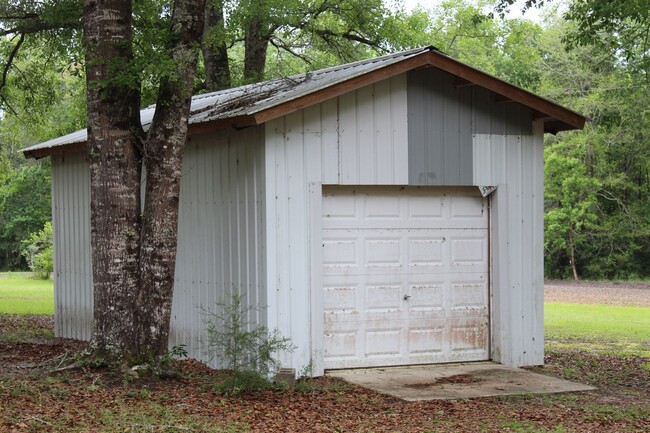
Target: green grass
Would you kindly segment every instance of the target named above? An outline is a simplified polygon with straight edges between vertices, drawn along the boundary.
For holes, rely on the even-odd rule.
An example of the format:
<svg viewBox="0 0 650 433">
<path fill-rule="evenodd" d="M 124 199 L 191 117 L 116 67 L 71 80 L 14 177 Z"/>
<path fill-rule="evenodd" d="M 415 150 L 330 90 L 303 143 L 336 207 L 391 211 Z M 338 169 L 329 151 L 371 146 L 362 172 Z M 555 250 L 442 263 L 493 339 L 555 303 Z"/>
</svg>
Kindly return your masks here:
<svg viewBox="0 0 650 433">
<path fill-rule="evenodd" d="M 650 308 L 630 306 L 623 306 L 553 303 L 546 303 L 544 317 L 547 345 L 554 346 L 562 346 L 579 344 L 584 347 L 593 350 L 609 351 L 624 354 L 642 356 L 650 356 Z"/>
<path fill-rule="evenodd" d="M 54 311 L 54 293 L 52 280 L 40 280 L 31 277 L 31 273 L 0 273 L 0 314 L 27 314 L 52 315 Z"/>
</svg>

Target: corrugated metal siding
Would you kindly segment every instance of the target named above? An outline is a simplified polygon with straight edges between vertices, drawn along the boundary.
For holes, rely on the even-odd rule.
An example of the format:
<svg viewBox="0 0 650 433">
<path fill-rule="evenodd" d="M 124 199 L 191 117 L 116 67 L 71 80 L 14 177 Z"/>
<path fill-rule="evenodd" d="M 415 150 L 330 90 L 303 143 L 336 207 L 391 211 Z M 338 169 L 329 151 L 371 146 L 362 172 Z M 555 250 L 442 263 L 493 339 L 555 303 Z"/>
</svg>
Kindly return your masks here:
<svg viewBox="0 0 650 433">
<path fill-rule="evenodd" d="M 406 74 L 397 76 L 346 94 L 338 98 L 339 143 L 338 166 L 338 181 L 333 182 L 332 167 L 328 165 L 324 167 L 324 182 L 336 184 L 382 184 L 387 185 L 406 184 L 408 179 L 408 148 Z M 326 142 L 327 147 L 333 145 Z"/>
<path fill-rule="evenodd" d="M 55 336 L 89 341 L 92 331 L 93 301 L 90 244 L 90 172 L 84 153 L 69 154 L 52 157 L 52 206 L 54 245 L 54 267 L 55 315 Z"/>
<path fill-rule="evenodd" d="M 266 325 L 265 248 L 264 171 L 263 126 L 242 131 L 194 137 L 188 145 L 184 162 L 180 201 L 178 249 L 170 341 L 170 345 L 185 344 L 193 357 L 204 359 L 200 340 L 205 338 L 205 317 L 201 309 L 215 310 L 216 302 L 229 300 L 234 292 L 244 295 L 243 302 L 263 308 L 249 319 Z M 86 340 L 90 339 L 92 328 L 92 282 L 90 238 L 90 180 L 88 166 L 82 154 L 52 157 L 53 213 L 55 240 L 55 288 L 56 332 L 59 336 Z"/>
<path fill-rule="evenodd" d="M 497 185 L 498 189 L 492 196 L 492 281 L 493 359 L 508 365 L 543 365 L 543 136 L 541 122 L 536 122 L 534 135 L 514 136 L 503 136 L 478 134 L 474 136 L 474 183 L 478 185 Z"/>
<path fill-rule="evenodd" d="M 252 312 L 249 321 L 266 325 L 265 245 L 264 172 L 263 126 L 242 131 L 198 136 L 190 141 L 184 160 L 180 199 L 177 260 L 170 340 L 170 345 L 185 344 L 191 356 L 200 359 L 205 359 L 204 352 L 206 310 L 216 311 L 216 302 L 229 302 L 235 292 L 242 296 L 242 302 L 260 309 Z"/>
<path fill-rule="evenodd" d="M 471 185 L 473 181 L 472 171 L 473 165 L 472 134 L 505 135 L 531 135 L 530 110 L 517 104 L 495 102 L 494 94 L 477 86 L 455 86 L 456 77 L 436 69 L 430 68 L 408 72 L 408 99 L 409 185 Z"/>
</svg>

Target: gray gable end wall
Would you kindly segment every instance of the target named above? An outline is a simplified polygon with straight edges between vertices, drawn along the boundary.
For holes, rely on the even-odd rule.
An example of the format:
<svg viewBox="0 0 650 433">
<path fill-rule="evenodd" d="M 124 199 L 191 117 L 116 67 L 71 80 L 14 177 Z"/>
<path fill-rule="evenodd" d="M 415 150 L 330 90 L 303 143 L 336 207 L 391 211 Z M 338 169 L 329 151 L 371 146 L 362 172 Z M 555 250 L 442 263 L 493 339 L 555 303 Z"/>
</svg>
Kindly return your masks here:
<svg viewBox="0 0 650 433">
<path fill-rule="evenodd" d="M 495 101 L 495 94 L 479 86 L 467 85 L 457 85 L 457 78 L 450 74 L 433 68 L 411 71 L 407 74 L 408 116 L 409 185 L 473 185 L 473 169 L 472 150 L 474 134 L 506 135 L 532 135 L 531 110 L 516 103 Z"/>
</svg>

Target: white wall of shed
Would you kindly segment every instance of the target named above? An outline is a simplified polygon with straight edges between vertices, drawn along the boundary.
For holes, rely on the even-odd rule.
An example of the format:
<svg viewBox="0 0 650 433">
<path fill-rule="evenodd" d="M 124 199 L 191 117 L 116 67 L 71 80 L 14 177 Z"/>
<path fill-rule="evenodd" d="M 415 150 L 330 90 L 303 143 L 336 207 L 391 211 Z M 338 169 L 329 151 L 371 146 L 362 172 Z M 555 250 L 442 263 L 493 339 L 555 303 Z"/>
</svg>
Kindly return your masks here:
<svg viewBox="0 0 650 433">
<path fill-rule="evenodd" d="M 544 358 L 543 307 L 543 178 L 543 123 L 536 121 L 533 127 L 533 135 L 498 135 L 476 134 L 473 141 L 474 184 L 479 185 L 495 185 L 499 187 L 491 196 L 491 275 L 492 359 L 503 364 L 513 366 L 542 365 Z"/>
<path fill-rule="evenodd" d="M 259 308 L 248 317 L 251 322 L 266 325 L 266 271 L 264 191 L 264 127 L 256 127 L 237 132 L 230 131 L 193 137 L 188 144 L 183 165 L 181 184 L 177 257 L 170 337 L 170 347 L 184 343 L 193 358 L 208 360 L 201 344 L 206 338 L 204 309 L 214 312 L 218 301 L 229 301 L 235 292 L 241 294 L 244 304 Z M 92 329 L 93 301 L 90 232 L 90 178 L 88 164 L 83 153 L 52 157 L 52 172 L 55 279 L 55 331 L 57 336 L 85 340 L 90 340 Z"/>
<path fill-rule="evenodd" d="M 207 361 L 205 348 L 207 311 L 217 312 L 217 302 L 229 303 L 235 293 L 240 296 L 243 305 L 252 307 L 247 320 L 252 324 L 266 325 L 265 244 L 264 171 L 263 126 L 239 131 L 224 131 L 192 137 L 188 144 L 183 164 L 180 199 L 178 243 L 174 295 L 169 343 L 171 347 L 178 344 L 185 344 L 191 357 Z M 211 365 L 220 365 L 217 359 Z"/>
<path fill-rule="evenodd" d="M 321 258 L 322 228 L 322 184 L 369 184 L 404 185 L 408 183 L 408 149 L 406 75 L 401 75 L 266 123 L 266 193 L 267 215 L 266 225 L 268 303 L 269 327 L 290 338 L 297 350 L 282 355 L 282 367 L 295 368 L 297 373 L 322 374 L 322 329 Z"/>
<path fill-rule="evenodd" d="M 93 308 L 92 275 L 90 246 L 90 171 L 83 153 L 54 155 L 51 162 L 52 172 L 52 208 L 54 247 L 54 295 L 55 317 L 55 336 L 83 340 L 89 340 L 92 332 Z"/>
</svg>

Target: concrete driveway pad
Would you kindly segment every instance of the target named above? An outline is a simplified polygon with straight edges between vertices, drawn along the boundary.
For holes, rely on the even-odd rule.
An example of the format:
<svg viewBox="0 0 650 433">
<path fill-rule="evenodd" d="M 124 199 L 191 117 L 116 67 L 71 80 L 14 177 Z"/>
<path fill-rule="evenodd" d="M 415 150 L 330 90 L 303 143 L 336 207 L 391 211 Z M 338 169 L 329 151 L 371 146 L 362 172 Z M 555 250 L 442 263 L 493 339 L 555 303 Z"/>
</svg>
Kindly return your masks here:
<svg viewBox="0 0 650 433">
<path fill-rule="evenodd" d="M 328 376 L 340 378 L 348 382 L 408 401 L 414 401 L 440 399 L 453 400 L 506 395 L 558 393 L 594 390 L 593 387 L 516 368 L 508 367 L 492 362 L 474 362 L 470 363 L 444 364 L 400 367 L 392 367 L 365 369 L 335 370 L 327 372 Z"/>
</svg>

